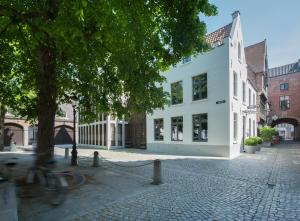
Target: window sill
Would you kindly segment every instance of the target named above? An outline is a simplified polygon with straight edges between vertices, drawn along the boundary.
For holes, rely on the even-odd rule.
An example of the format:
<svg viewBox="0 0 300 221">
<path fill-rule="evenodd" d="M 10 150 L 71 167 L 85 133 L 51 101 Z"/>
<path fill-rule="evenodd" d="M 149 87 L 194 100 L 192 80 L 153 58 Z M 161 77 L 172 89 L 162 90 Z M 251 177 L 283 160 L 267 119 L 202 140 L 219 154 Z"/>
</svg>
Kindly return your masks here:
<svg viewBox="0 0 300 221">
<path fill-rule="evenodd" d="M 206 102 L 209 100 L 206 98 L 204 99 L 194 100 L 193 99 L 191 103 L 193 104 L 194 103 L 199 103 Z"/>
<path fill-rule="evenodd" d="M 177 107 L 184 106 L 184 103 L 180 103 L 176 104 L 171 104 L 170 107 Z"/>
<path fill-rule="evenodd" d="M 233 144 L 238 144 L 238 141 L 233 141 Z"/>
<path fill-rule="evenodd" d="M 193 143 L 207 143 L 209 141 L 207 140 L 203 141 L 193 141 Z"/>
</svg>

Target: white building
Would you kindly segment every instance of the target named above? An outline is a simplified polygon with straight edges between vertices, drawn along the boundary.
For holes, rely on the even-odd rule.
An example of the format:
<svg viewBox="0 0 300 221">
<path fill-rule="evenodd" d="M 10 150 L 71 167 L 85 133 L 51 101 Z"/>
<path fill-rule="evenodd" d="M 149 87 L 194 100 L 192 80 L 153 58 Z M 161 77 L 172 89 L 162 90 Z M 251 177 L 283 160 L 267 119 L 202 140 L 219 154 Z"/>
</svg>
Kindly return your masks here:
<svg viewBox="0 0 300 221">
<path fill-rule="evenodd" d="M 114 118 L 110 115 L 100 114 L 98 120 L 91 123 L 85 124 L 79 122 L 78 133 L 79 131 L 79 146 L 101 148 L 110 150 L 111 149 L 121 148 L 125 147 L 125 128 L 128 124 L 126 120 Z"/>
<path fill-rule="evenodd" d="M 152 115 L 147 115 L 147 148 L 154 151 L 172 154 L 189 155 L 202 155 L 232 157 L 239 155 L 243 145 L 243 127 L 245 132 L 245 136 L 251 136 L 256 135 L 256 118 L 254 113 L 249 114 L 245 114 L 248 105 L 255 102 L 256 93 L 255 88 L 251 85 L 247 79 L 247 68 L 245 60 L 242 29 L 240 18 L 240 14 L 238 11 L 233 14 L 233 22 L 225 26 L 208 35 L 207 40 L 212 45 L 213 50 L 195 57 L 188 57 L 175 67 L 171 67 L 169 71 L 162 73 L 168 81 L 162 85 L 163 89 L 171 94 L 172 103 L 163 110 L 155 110 Z"/>
</svg>

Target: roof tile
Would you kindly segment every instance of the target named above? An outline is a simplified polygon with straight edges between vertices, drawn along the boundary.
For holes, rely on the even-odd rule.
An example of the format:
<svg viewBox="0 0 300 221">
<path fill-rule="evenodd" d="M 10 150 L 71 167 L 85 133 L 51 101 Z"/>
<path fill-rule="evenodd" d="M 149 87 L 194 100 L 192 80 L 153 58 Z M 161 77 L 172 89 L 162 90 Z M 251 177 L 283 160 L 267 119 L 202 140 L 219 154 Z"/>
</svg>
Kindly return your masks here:
<svg viewBox="0 0 300 221">
<path fill-rule="evenodd" d="M 211 44 L 212 44 L 218 41 L 221 43 L 224 43 L 224 39 L 230 36 L 231 29 L 232 25 L 232 23 L 231 23 L 227 25 L 222 27 L 211 33 L 207 35 L 207 42 Z"/>
</svg>

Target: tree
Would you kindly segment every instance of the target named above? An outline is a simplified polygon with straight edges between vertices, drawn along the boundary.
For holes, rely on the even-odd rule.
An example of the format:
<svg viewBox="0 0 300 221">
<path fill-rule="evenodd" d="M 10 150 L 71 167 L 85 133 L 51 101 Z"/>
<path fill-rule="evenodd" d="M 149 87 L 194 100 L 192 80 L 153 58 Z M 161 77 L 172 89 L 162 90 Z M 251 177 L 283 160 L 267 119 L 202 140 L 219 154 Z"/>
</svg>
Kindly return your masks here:
<svg viewBox="0 0 300 221">
<path fill-rule="evenodd" d="M 206 24 L 198 19 L 199 12 L 209 17 L 216 14 L 216 7 L 205 0 L 185 1 L 179 0 L 170 1 L 166 0 L 134 1 L 106 0 L 101 1 L 91 0 L 76 0 L 72 1 L 54 0 L 28 1 L 2 0 L 0 4 L 0 36 L 10 42 L 23 42 L 16 47 L 25 52 L 33 72 L 27 73 L 35 82 L 37 93 L 37 103 L 36 108 L 38 123 L 37 164 L 43 164 L 48 159 L 52 157 L 55 113 L 58 104 L 62 102 L 70 102 L 72 93 L 76 93 L 81 110 L 81 114 L 88 120 L 95 118 L 99 112 L 115 113 L 119 115 L 142 111 L 151 112 L 153 108 L 163 108 L 168 96 L 158 86 L 166 79 L 158 73 L 179 61 L 184 57 L 208 50 L 209 46 L 206 42 Z M 23 67 L 23 61 L 18 65 Z M 19 75 L 25 75 L 20 70 Z"/>
<path fill-rule="evenodd" d="M 15 41 L 10 42 L 6 40 L 1 38 L 0 41 L 1 54 L 0 55 L 0 122 L 0 150 L 3 150 L 4 146 L 4 121 L 6 112 L 9 107 L 14 112 L 21 116 L 33 119 L 36 115 L 35 111 L 36 95 L 34 87 L 34 83 L 28 81 L 29 73 L 33 71 L 24 52 L 20 50 L 20 48 L 15 46 L 19 43 Z M 22 71 L 22 75 L 18 74 Z"/>
</svg>

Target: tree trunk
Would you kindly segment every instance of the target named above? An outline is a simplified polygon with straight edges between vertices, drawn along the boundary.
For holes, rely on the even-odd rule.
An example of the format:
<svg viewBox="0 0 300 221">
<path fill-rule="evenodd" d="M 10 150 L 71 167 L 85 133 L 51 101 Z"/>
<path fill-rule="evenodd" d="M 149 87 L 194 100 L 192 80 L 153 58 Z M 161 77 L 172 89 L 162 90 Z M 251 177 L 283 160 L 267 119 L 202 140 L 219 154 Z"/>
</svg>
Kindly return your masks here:
<svg viewBox="0 0 300 221">
<path fill-rule="evenodd" d="M 37 111 L 38 113 L 38 122 L 37 145 L 37 154 L 36 165 L 44 165 L 53 158 L 54 150 L 54 128 L 56 108 L 56 98 L 57 94 L 56 85 L 56 60 L 55 47 L 50 40 L 46 40 L 38 45 L 38 71 L 37 75 L 38 97 Z"/>
<path fill-rule="evenodd" d="M 5 128 L 4 123 L 6 110 L 4 106 L 0 104 L 0 151 L 3 151 L 4 149 L 4 130 Z"/>
<path fill-rule="evenodd" d="M 56 109 L 57 88 L 56 71 L 56 47 L 55 43 L 51 38 L 48 33 L 40 30 L 35 30 L 36 28 L 33 28 L 35 32 L 36 31 L 43 35 L 37 47 L 38 64 L 37 79 L 38 98 L 37 107 L 38 122 L 37 143 L 37 147 L 36 151 L 37 155 L 36 162 L 37 165 L 46 165 L 48 161 L 52 159 L 54 155 L 54 128 Z M 59 6 L 59 2 L 56 0 L 47 0 L 45 6 L 47 8 L 44 14 L 44 22 L 50 23 L 54 21 L 58 14 Z"/>
</svg>

